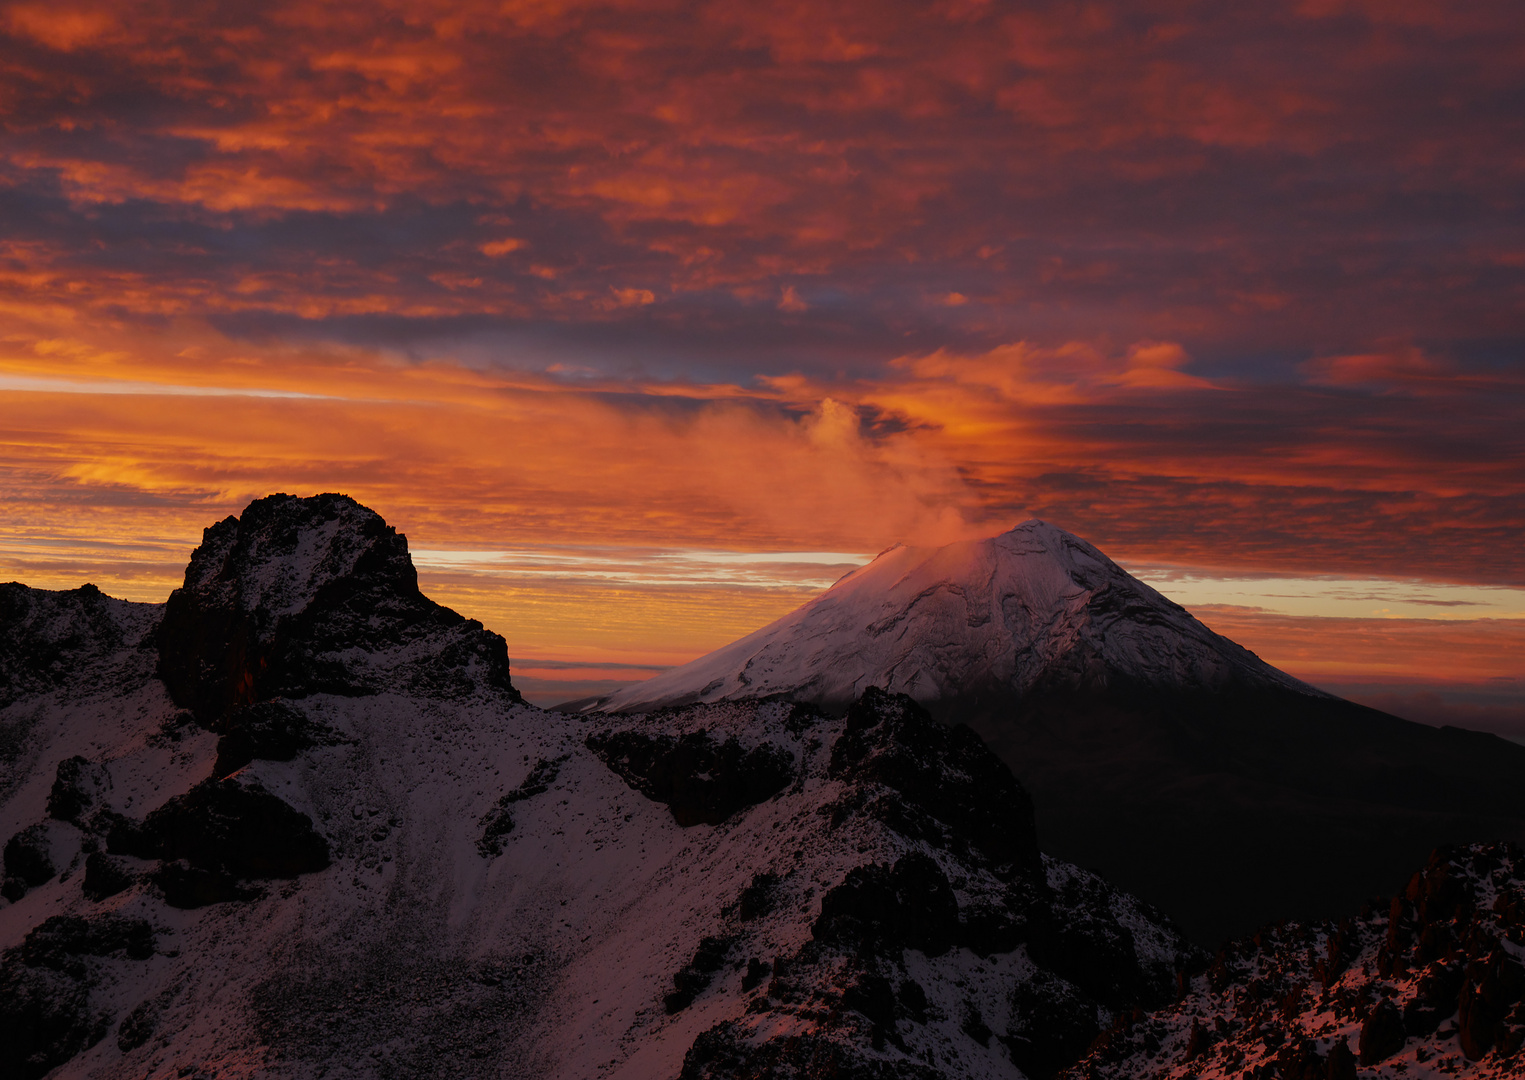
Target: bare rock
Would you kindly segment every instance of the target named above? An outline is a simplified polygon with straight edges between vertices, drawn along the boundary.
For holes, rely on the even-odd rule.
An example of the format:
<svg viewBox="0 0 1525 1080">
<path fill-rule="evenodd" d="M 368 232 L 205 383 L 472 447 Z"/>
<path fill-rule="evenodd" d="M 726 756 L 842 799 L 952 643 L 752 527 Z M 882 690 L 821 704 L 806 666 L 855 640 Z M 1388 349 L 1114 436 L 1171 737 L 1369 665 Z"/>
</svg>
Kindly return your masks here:
<svg viewBox="0 0 1525 1080">
<path fill-rule="evenodd" d="M 82 891 L 90 899 L 98 902 L 120 893 L 131 887 L 137 879 L 120 860 L 114 859 L 105 853 L 97 851 L 89 854 L 85 861 L 85 871 L 82 883 Z"/>
<path fill-rule="evenodd" d="M 1009 769 L 972 730 L 962 726 L 949 728 L 937 722 L 910 697 L 871 687 L 848 709 L 846 730 L 832 748 L 830 776 L 851 783 L 881 785 L 893 790 L 911 807 L 943 824 L 998 864 L 1007 864 L 1035 872 L 1041 869 L 1031 798 Z"/>
<path fill-rule="evenodd" d="M 291 761 L 302 751 L 317 746 L 334 745 L 343 741 L 331 728 L 310 717 L 294 705 L 279 698 L 236 708 L 216 725 L 220 735 L 213 771 L 214 777 L 225 778 L 254 760 Z"/>
<path fill-rule="evenodd" d="M 1402 1049 L 1407 1038 L 1402 1015 L 1390 1001 L 1383 1001 L 1373 1008 L 1361 1027 L 1359 1039 L 1359 1062 L 1363 1065 L 1372 1065 L 1381 1063 Z"/>
<path fill-rule="evenodd" d="M 734 942 L 732 938 L 724 936 L 707 936 L 701 940 L 692 959 L 673 976 L 674 990 L 664 997 L 664 1008 L 669 1015 L 677 1013 L 688 1007 L 698 995 L 708 988 L 715 975 L 723 965 Z"/>
<path fill-rule="evenodd" d="M 240 517 L 230 517 L 207 529 L 187 568 L 184 584 L 170 595 L 158 632 L 158 670 L 176 703 L 208 722 L 218 721 L 237 706 L 320 693 L 364 696 L 388 688 L 408 688 L 450 697 L 497 690 L 516 702 L 504 639 L 421 594 L 405 539 L 373 512 L 346 496 L 332 493 L 306 498 L 280 494 L 254 501 Z"/>
<path fill-rule="evenodd" d="M 239 879 L 291 878 L 326 868 L 330 860 L 327 841 L 315 831 L 311 819 L 261 787 L 232 780 L 207 780 L 150 813 L 141 825 L 120 820 L 107 837 L 110 852 L 166 861 L 153 877 L 172 906 L 191 907 L 247 898 L 257 895 L 234 884 Z"/>
<path fill-rule="evenodd" d="M 138 961 L 154 954 L 154 933 L 146 921 L 109 915 L 91 919 L 55 915 L 28 933 L 22 944 L 0 957 L 0 1076 L 36 1080 L 104 1038 L 113 1018 L 91 998 L 100 978 L 96 959 L 117 956 Z"/>
<path fill-rule="evenodd" d="M 483 831 L 477 845 L 478 853 L 489 859 L 501 854 L 507 835 L 515 828 L 511 810 L 514 805 L 545 792 L 558 776 L 561 765 L 566 761 L 566 754 L 553 759 L 542 759 L 535 764 L 520 785 L 499 798 L 478 823 Z"/>
<path fill-rule="evenodd" d="M 110 775 L 106 765 L 76 755 L 59 763 L 47 803 L 49 815 L 58 820 L 80 825 L 92 811 L 98 807 L 111 787 Z"/>
<path fill-rule="evenodd" d="M 949 883 L 935 862 L 924 854 L 906 854 L 891 867 L 872 865 L 852 869 L 842 883 L 823 895 L 820 914 L 812 927 L 812 936 L 819 942 L 861 953 L 878 953 L 913 948 L 935 957 L 949 951 L 959 934 L 958 904 Z"/>
<path fill-rule="evenodd" d="M 585 744 L 631 786 L 653 800 L 668 805 L 678 825 L 719 824 L 744 809 L 757 804 L 782 791 L 794 777 L 794 757 L 787 749 L 767 742 L 747 749 L 733 737 L 721 740 L 702 730 L 675 736 L 625 730 L 594 733 Z"/>
<path fill-rule="evenodd" d="M 4 881 L 0 888 L 0 894 L 13 901 L 18 900 L 29 890 L 45 883 L 54 877 L 56 870 L 52 860 L 48 832 L 44 824 L 35 824 L 18 832 L 6 842 L 3 853 Z"/>
</svg>

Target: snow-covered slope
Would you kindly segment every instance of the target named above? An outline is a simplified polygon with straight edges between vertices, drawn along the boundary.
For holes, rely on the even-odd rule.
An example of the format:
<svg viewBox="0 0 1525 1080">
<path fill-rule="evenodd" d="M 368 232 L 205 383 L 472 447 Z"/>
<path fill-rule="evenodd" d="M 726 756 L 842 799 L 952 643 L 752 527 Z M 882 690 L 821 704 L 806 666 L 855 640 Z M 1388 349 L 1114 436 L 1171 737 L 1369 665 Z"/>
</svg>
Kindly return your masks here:
<svg viewBox="0 0 1525 1080">
<path fill-rule="evenodd" d="M 1263 662 L 1130 575 L 1087 542 L 1046 522 L 1031 520 L 999 536 L 934 549 L 895 546 L 787 616 L 722 649 L 590 704 L 589 709 L 632 712 L 673 704 L 775 695 L 837 707 L 873 685 L 901 692 L 929 705 L 997 686 L 1019 695 L 1039 689 L 1100 689 L 1120 685 L 1176 690 L 1279 688 L 1316 696 L 1319 692 Z"/>
<path fill-rule="evenodd" d="M 0 654 L 12 692 L 0 702 L 0 837 L 6 837 L 0 923 L 0 1077 L 470 1077 L 899 1078 L 1044 1076 L 1075 1058 L 1117 1015 L 1164 999 L 1192 951 L 1163 917 L 1087 872 L 1040 855 L 1027 792 L 974 734 L 938 725 L 906 697 L 868 691 L 841 716 L 779 702 L 702 705 L 645 717 L 561 715 L 525 706 L 511 687 L 503 640 L 418 596 L 403 540 L 351 499 L 274 497 L 211 529 L 166 612 L 77 594 L 17 593 L 0 617 Z"/>
</svg>

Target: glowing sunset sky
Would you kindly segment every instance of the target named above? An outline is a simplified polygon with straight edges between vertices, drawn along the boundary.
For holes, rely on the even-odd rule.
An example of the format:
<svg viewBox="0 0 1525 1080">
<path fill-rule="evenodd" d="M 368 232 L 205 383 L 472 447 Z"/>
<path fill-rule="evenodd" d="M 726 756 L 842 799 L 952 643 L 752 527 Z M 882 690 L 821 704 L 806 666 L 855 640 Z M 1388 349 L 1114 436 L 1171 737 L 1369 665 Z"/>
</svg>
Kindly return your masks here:
<svg viewBox="0 0 1525 1080">
<path fill-rule="evenodd" d="M 693 657 L 772 619 L 886 545 L 989 534 L 1038 515 L 1081 534 L 1274 664 L 1406 714 L 1525 733 L 1525 28 L 1517 1 L 1306 0 L 1299 3 L 664 3 L 61 3 L 0 4 L 0 577 L 159 601 L 176 583 L 203 526 L 268 492 L 348 491 L 409 534 L 427 591 L 506 635 L 518 680 L 546 701 Z"/>
</svg>

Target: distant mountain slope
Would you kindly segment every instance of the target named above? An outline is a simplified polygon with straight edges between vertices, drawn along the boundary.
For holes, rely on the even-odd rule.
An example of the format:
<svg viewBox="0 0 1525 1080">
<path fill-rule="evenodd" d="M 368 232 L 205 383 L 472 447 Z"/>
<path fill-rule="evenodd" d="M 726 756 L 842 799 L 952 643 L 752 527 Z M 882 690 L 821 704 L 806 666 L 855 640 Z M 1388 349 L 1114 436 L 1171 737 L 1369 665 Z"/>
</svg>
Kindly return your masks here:
<svg viewBox="0 0 1525 1080">
<path fill-rule="evenodd" d="M 904 693 L 929 706 L 992 690 L 1021 695 L 1054 690 L 1100 690 L 1120 686 L 1182 691 L 1271 688 L 1325 696 L 1213 632 L 1180 607 L 1130 575 L 1084 540 L 1036 519 L 996 537 L 930 549 L 896 546 L 792 613 L 720 650 L 620 691 L 595 704 L 604 711 L 629 712 L 660 706 L 781 694 L 831 707 L 850 701 L 870 685 Z"/>
<path fill-rule="evenodd" d="M 795 612 L 721 650 L 583 707 L 628 713 L 685 703 L 777 697 L 833 709 L 870 685 L 904 691 L 945 721 L 968 723 L 1012 768 L 1034 794 L 1045 849 L 1096 869 L 1174 914 L 1205 944 L 1279 917 L 1333 917 L 1373 894 L 1391 892 L 1432 848 L 1444 842 L 1525 837 L 1525 748 L 1489 735 L 1416 725 L 1324 694 L 1263 662 L 1130 575 L 1085 541 L 1044 522 L 1030 521 L 998 537 L 936 549 L 892 548 Z"/>
<path fill-rule="evenodd" d="M 1164 1003 L 1195 954 L 1165 917 L 1094 875 L 1040 853 L 1028 793 L 974 733 L 940 725 L 906 697 L 868 690 L 838 715 L 781 702 L 701 705 L 652 716 L 575 717 L 526 707 L 512 688 L 503 640 L 418 595 L 404 539 L 352 499 L 272 497 L 211 528 L 169 605 L 125 605 L 88 593 L 10 592 L 0 615 L 0 655 L 12 690 L 0 706 L 0 826 L 5 873 L 0 902 L 0 1077 L 442 1078 L 915 1080 L 1045 1077 L 1075 1060 L 1116 1015 Z"/>
</svg>

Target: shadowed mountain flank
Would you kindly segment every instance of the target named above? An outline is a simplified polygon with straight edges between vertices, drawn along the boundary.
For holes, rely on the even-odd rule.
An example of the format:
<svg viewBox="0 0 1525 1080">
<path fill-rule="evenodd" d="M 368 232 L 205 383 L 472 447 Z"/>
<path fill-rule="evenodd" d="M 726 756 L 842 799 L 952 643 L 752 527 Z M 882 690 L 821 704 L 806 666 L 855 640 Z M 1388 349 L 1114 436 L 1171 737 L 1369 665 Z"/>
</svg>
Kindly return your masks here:
<svg viewBox="0 0 1525 1080">
<path fill-rule="evenodd" d="M 1328 918 L 1401 885 L 1411 867 L 1439 843 L 1525 838 L 1525 748 L 1490 735 L 1414 724 L 1325 694 L 1267 664 L 1127 573 L 1087 542 L 1045 522 L 1030 521 L 998 537 L 935 549 L 893 548 L 791 614 L 723 649 L 601 700 L 591 708 L 628 712 L 692 703 L 772 696 L 839 710 L 870 685 L 907 693 L 944 722 L 969 725 L 1007 762 L 1033 795 L 1044 849 L 1101 871 L 1176 916 L 1205 944 L 1278 917 Z"/>
</svg>

